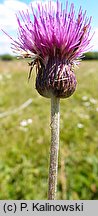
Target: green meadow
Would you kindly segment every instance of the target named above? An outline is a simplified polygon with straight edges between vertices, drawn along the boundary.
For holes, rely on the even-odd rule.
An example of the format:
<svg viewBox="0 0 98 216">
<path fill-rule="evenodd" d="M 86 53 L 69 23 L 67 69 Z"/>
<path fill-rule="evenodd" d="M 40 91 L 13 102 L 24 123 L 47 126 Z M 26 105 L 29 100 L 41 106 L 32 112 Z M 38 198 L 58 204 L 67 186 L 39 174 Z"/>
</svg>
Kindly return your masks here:
<svg viewBox="0 0 98 216">
<path fill-rule="evenodd" d="M 28 81 L 29 66 L 28 66 L 27 61 L 21 60 L 14 60 L 12 61 L 0 61 L 0 199 L 17 199 L 21 200 L 25 199 L 27 200 L 32 199 L 47 199 L 48 176 L 49 164 L 50 133 L 50 100 L 42 97 L 38 94 L 35 88 L 35 79 L 36 75 L 35 71 L 32 72 L 32 76 L 29 82 Z M 60 113 L 61 113 L 60 120 L 60 142 L 59 157 L 58 178 L 57 199 L 93 200 L 98 199 L 98 61 L 83 61 L 78 68 L 75 69 L 77 80 L 77 88 L 75 93 L 70 98 L 61 100 Z"/>
</svg>

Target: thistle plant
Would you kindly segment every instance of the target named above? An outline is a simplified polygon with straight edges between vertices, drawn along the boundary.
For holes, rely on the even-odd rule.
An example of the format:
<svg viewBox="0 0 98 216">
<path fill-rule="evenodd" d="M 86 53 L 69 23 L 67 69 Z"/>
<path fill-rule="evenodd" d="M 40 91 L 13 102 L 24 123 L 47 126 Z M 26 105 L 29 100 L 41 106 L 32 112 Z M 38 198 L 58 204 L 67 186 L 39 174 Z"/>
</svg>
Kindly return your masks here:
<svg viewBox="0 0 98 216">
<path fill-rule="evenodd" d="M 30 65 L 30 69 L 29 78 L 30 78 L 32 70 L 35 65 L 36 69 L 36 81 L 35 86 L 38 93 L 44 97 L 51 99 L 51 136 L 50 159 L 49 177 L 48 192 L 48 199 L 52 200 L 57 198 L 56 197 L 57 178 L 58 162 L 59 138 L 59 128 L 60 112 L 59 110 L 60 98 L 66 98 L 72 95 L 75 91 L 77 82 L 76 77 L 74 71 L 75 65 L 79 64 L 79 60 L 85 51 L 86 52 L 90 47 L 89 45 L 91 39 L 90 34 L 91 26 L 91 17 L 88 19 L 86 16 L 86 10 L 84 13 L 81 8 L 81 6 L 77 15 L 75 14 L 74 5 L 75 4 L 71 4 L 69 12 L 68 11 L 68 2 L 66 2 L 65 9 L 63 9 L 62 4 L 57 0 L 55 8 L 54 8 L 51 0 L 46 4 L 37 4 L 37 8 L 35 11 L 32 3 L 31 8 L 33 18 L 31 20 L 30 12 L 19 12 L 19 15 L 17 15 L 17 20 L 19 28 L 18 31 L 18 40 L 16 41 L 11 38 L 12 42 L 12 47 L 14 51 L 23 57 L 31 59 Z"/>
</svg>

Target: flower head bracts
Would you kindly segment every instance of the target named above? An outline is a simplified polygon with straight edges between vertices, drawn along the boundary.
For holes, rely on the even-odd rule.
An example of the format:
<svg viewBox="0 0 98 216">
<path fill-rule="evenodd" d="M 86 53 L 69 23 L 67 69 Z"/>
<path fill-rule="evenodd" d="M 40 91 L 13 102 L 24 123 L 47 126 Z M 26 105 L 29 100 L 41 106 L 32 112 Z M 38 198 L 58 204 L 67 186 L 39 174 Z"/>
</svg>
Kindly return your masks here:
<svg viewBox="0 0 98 216">
<path fill-rule="evenodd" d="M 77 18 L 75 14 L 74 6 L 72 3 L 70 8 L 70 12 L 68 12 L 68 2 L 66 2 L 66 8 L 62 10 L 62 5 L 58 0 L 55 9 L 52 5 L 52 2 L 50 1 L 45 5 L 41 4 L 37 4 L 37 9 L 35 12 L 33 8 L 33 3 L 31 6 L 33 18 L 31 19 L 29 12 L 27 10 L 27 13 L 21 12 L 19 18 L 17 15 L 18 26 L 19 24 L 18 35 L 18 42 L 14 41 L 13 47 L 16 51 L 24 51 L 27 53 L 36 54 L 42 57 L 44 60 L 52 56 L 57 56 L 61 59 L 65 59 L 68 61 L 66 62 L 71 62 L 75 60 L 81 56 L 84 52 L 88 50 L 90 41 L 90 39 L 89 35 L 91 27 L 90 28 L 91 18 L 87 20 L 86 14 L 86 10 L 83 14 L 81 7 L 80 7 Z"/>
</svg>

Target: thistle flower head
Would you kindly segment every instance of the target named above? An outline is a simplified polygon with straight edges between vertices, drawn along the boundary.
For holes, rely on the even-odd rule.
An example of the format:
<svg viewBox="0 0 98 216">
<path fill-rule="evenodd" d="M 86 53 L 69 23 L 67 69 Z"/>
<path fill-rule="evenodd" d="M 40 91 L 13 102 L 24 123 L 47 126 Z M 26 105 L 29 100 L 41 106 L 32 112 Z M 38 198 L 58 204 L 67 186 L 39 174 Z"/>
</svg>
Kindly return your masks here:
<svg viewBox="0 0 98 216">
<path fill-rule="evenodd" d="M 24 13 L 23 11 L 17 16 L 18 26 L 19 24 L 18 35 L 18 41 L 16 41 L 12 44 L 15 51 L 20 53 L 24 57 L 30 57 L 31 61 L 30 65 L 32 70 L 33 66 L 36 65 L 37 71 L 36 84 L 36 88 L 40 94 L 46 97 L 51 97 L 52 93 L 57 97 L 68 97 L 75 91 L 76 85 L 76 80 L 75 75 L 73 70 L 73 66 L 82 55 L 85 52 L 89 49 L 89 45 L 91 38 L 89 37 L 91 26 L 90 27 L 91 19 L 86 18 L 86 10 L 84 13 L 81 8 L 81 6 L 79 10 L 78 15 L 75 14 L 74 5 L 75 4 L 71 4 L 69 13 L 68 10 L 68 2 L 66 2 L 65 10 L 62 8 L 62 4 L 57 0 L 56 7 L 54 8 L 51 0 L 45 5 L 41 4 L 37 4 L 37 9 L 34 11 L 32 3 L 31 8 L 33 17 L 32 20 L 29 12 Z"/>
</svg>

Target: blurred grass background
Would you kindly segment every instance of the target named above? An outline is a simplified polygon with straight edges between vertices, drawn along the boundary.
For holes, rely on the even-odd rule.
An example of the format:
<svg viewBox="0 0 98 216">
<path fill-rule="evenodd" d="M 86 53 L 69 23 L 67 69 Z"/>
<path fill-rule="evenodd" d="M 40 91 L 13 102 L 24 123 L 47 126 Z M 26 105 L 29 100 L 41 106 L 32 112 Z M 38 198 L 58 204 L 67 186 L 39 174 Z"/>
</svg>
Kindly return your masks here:
<svg viewBox="0 0 98 216">
<path fill-rule="evenodd" d="M 19 107 L 30 98 L 32 98 L 32 103 L 24 109 L 11 115 L 0 118 L 0 199 L 47 199 L 47 193 L 49 161 L 50 135 L 50 100 L 42 97 L 35 91 L 35 72 L 32 73 L 32 77 L 29 83 L 27 79 L 29 71 L 29 68 L 26 61 L 22 60 L 4 61 L 0 60 L 0 115 L 5 112 L 13 110 Z M 58 188 L 57 199 L 78 199 L 93 200 L 98 199 L 98 61 L 83 61 L 80 66 L 75 72 L 77 77 L 78 83 L 76 91 L 69 99 L 61 100 L 60 137 L 59 163 L 58 182 Z"/>
</svg>

